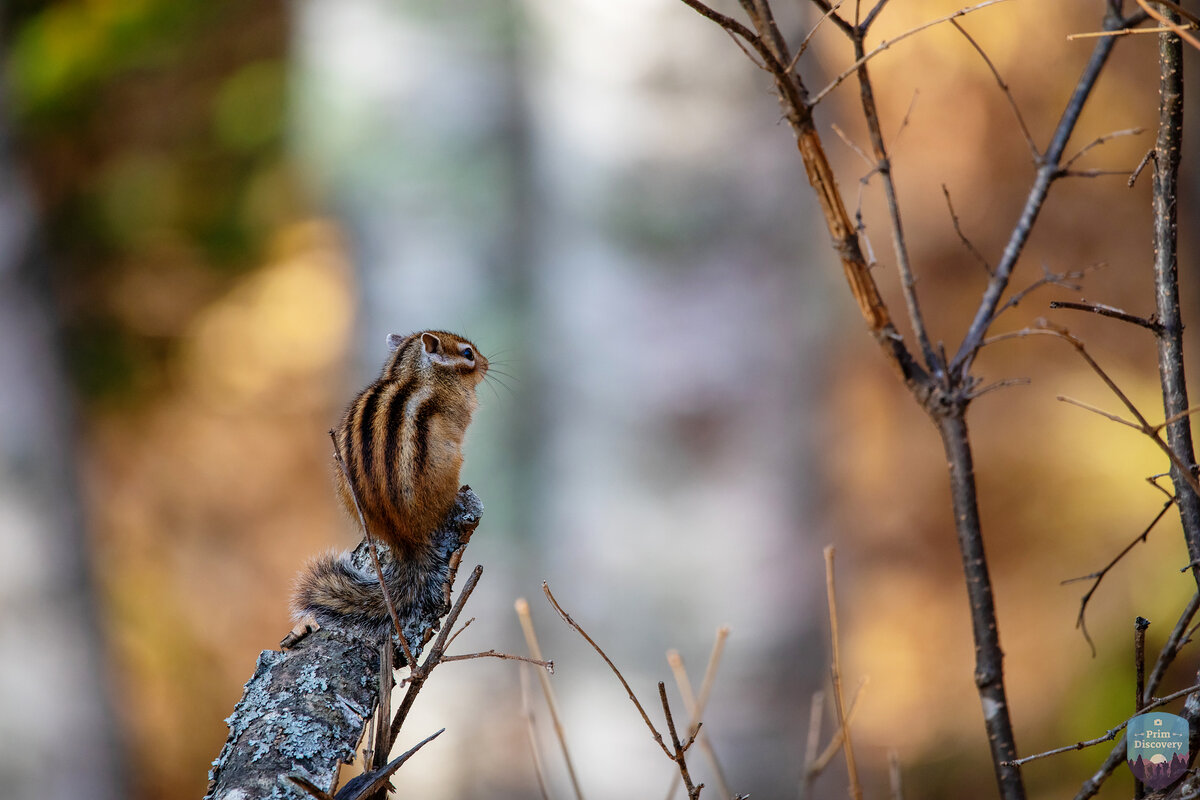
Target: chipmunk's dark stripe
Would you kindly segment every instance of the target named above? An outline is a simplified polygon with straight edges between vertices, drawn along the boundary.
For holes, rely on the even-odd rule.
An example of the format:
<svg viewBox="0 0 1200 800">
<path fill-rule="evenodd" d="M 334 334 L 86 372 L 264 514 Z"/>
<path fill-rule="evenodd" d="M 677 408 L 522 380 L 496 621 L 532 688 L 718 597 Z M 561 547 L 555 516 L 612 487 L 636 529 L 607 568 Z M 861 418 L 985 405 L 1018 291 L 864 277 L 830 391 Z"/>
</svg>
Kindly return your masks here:
<svg viewBox="0 0 1200 800">
<path fill-rule="evenodd" d="M 392 380 L 399 379 L 401 372 L 401 368 L 408 352 L 418 340 L 419 334 L 411 334 L 403 340 L 401 344 L 393 354 L 388 363 L 385 372 L 385 377 Z"/>
<path fill-rule="evenodd" d="M 390 496 L 388 499 L 392 508 L 399 507 L 403 502 L 402 430 L 405 422 L 405 410 L 408 402 L 417 385 L 414 375 L 403 382 L 389 405 L 387 423 L 387 438 L 384 451 L 386 462 L 387 480 L 381 484 L 387 487 Z"/>
<path fill-rule="evenodd" d="M 435 395 L 424 400 L 415 412 L 413 422 L 414 438 L 413 438 L 415 450 L 413 457 L 414 473 L 418 475 L 424 471 L 428 453 L 428 447 L 430 420 L 434 416 L 442 411 L 442 401 Z"/>
<path fill-rule="evenodd" d="M 356 461 L 353 468 L 354 487 L 364 508 L 374 507 L 374 455 L 375 447 L 374 424 L 379 398 L 386 384 L 375 383 L 365 391 L 358 405 L 360 416 L 351 422 L 357 433 L 357 445 L 355 449 Z"/>
</svg>

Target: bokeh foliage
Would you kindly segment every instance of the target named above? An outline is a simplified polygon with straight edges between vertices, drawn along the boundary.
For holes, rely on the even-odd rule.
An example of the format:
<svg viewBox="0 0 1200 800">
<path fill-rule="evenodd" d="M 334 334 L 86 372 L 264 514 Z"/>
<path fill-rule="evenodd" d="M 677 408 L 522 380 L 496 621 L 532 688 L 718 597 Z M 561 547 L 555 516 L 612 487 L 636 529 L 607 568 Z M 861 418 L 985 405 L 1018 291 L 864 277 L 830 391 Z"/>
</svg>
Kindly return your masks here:
<svg viewBox="0 0 1200 800">
<path fill-rule="evenodd" d="M 201 0 L 72 0 L 67 2 L 6 4 L 4 14 L 6 91 L 22 154 L 30 169 L 40 203 L 53 291 L 60 308 L 68 360 L 75 383 L 87 401 L 128 401 L 162 381 L 176 342 L 198 310 L 227 287 L 229 280 L 257 265 L 267 234 L 298 210 L 296 182 L 283 154 L 288 84 L 286 78 L 287 17 L 281 2 L 247 4 Z"/>
</svg>

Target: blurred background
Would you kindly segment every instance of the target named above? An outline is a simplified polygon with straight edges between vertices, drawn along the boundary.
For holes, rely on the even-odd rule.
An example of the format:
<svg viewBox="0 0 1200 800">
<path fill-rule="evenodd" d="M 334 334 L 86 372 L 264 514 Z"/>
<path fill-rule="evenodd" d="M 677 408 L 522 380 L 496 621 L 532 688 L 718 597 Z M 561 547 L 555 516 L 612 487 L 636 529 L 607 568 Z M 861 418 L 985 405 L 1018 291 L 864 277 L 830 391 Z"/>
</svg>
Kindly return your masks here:
<svg viewBox="0 0 1200 800">
<path fill-rule="evenodd" d="M 867 679 L 854 734 L 869 793 L 883 794 L 888 750 L 896 749 L 913 796 L 991 796 L 994 785 L 973 678 L 973 646 L 939 440 L 862 329 L 769 82 L 717 28 L 675 0 L 384 1 L 6 0 L 0 11 L 0 699 L 0 783 L 10 797 L 198 798 L 254 659 L 287 631 L 291 578 L 312 554 L 357 540 L 330 492 L 328 427 L 386 357 L 385 334 L 440 327 L 468 334 L 498 367 L 482 390 L 464 476 L 488 508 L 465 560 L 486 566 L 459 649 L 525 651 L 512 602 L 528 596 L 554 676 L 580 779 L 590 798 L 667 791 L 673 773 L 610 673 L 540 597 L 543 579 L 648 700 L 669 674 L 664 651 L 678 647 L 697 684 L 718 625 L 732 630 L 705 725 L 733 789 L 760 797 L 790 797 L 798 785 L 811 699 L 829 674 L 822 547 L 837 545 L 845 682 Z M 1167 465 L 1138 434 L 1055 400 L 1059 393 L 1118 411 L 1102 384 L 1061 343 L 1037 339 L 989 346 L 976 369 L 987 380 L 1032 379 L 978 400 L 970 417 L 1014 723 L 1023 754 L 1098 735 L 1131 712 L 1130 626 L 1135 614 L 1152 619 L 1148 642 L 1155 652 L 1195 588 L 1173 514 L 1107 578 L 1088 609 L 1096 656 L 1074 626 L 1084 585 L 1059 582 L 1097 570 L 1151 521 L 1163 498 L 1143 480 Z M 942 188 L 949 191 L 964 234 L 995 264 L 1033 176 L 1032 157 L 990 70 L 960 32 L 942 25 L 889 49 L 872 67 L 931 336 L 955 350 L 988 276 L 955 233 Z M 1162 418 L 1152 337 L 1118 322 L 1048 309 L 1049 299 L 1089 299 L 1147 316 L 1153 309 L 1148 173 L 1131 190 L 1122 175 L 1056 183 L 1013 282 L 1018 290 L 1049 272 L 1090 270 L 1077 289 L 1043 288 L 1003 315 L 996 330 L 1018 329 L 1045 315 L 1073 329 L 1151 419 Z M 432 798 L 532 797 L 537 791 L 521 715 L 518 670 L 512 662 L 472 661 L 444 666 L 425 689 L 400 744 L 449 728 L 400 773 L 404 793 Z M 1099 28 L 1103 2 L 1002 4 L 962 20 L 1010 85 L 1038 145 L 1043 148 L 1092 46 L 1065 36 Z M 878 180 L 852 146 L 869 150 L 852 80 L 822 102 L 817 118 L 850 210 L 861 209 L 879 280 L 898 318 L 900 303 Z M 1156 124 L 1157 70 L 1154 37 L 1121 41 L 1068 149 L 1072 153 L 1104 133 Z M 1033 797 L 1064 796 L 1096 768 L 1107 746 L 1025 768 Z M 852 62 L 850 44 L 825 25 L 799 67 L 815 90 Z M 873 29 L 875 42 L 962 6 L 959 0 L 892 2 Z M 1092 148 L 1075 166 L 1130 171 L 1154 141 L 1152 131 Z M 780 22 L 794 44 L 818 19 L 806 3 L 779 3 Z M 557 797 L 569 791 L 540 706 L 539 728 Z M 1193 245 L 1183 242 L 1185 316 L 1195 319 Z M 1160 693 L 1191 684 L 1198 658 L 1186 651 Z M 836 766 L 817 783 L 818 796 L 842 796 L 846 779 Z M 1192 234 L 1196 197 L 1181 197 L 1180 230 Z M 1122 768 L 1107 791 L 1127 795 L 1131 784 Z"/>
</svg>

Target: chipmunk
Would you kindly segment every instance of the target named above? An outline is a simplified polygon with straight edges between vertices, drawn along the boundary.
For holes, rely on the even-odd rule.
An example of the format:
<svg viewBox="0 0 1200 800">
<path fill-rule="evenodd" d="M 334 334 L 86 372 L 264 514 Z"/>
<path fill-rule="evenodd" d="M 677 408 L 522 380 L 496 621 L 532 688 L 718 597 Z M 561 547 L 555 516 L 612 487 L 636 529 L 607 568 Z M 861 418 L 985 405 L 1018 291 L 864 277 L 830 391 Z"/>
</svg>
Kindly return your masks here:
<svg viewBox="0 0 1200 800">
<path fill-rule="evenodd" d="M 384 579 L 397 610 L 427 600 L 430 565 L 434 535 L 451 510 L 458 494 L 463 440 L 477 403 L 475 389 L 486 374 L 490 363 L 467 338 L 443 331 L 423 331 L 406 336 L 390 335 L 387 341 L 392 352 L 378 379 L 358 394 L 334 432 L 336 489 L 343 505 L 355 520 L 360 512 L 370 534 L 389 546 L 393 558 L 384 569 Z M 309 619 L 323 625 L 333 621 L 373 635 L 386 635 L 393 627 L 374 568 L 362 569 L 352 561 L 350 552 L 316 558 L 299 577 L 292 606 L 299 625 L 283 642 L 288 648 L 312 629 Z"/>
</svg>

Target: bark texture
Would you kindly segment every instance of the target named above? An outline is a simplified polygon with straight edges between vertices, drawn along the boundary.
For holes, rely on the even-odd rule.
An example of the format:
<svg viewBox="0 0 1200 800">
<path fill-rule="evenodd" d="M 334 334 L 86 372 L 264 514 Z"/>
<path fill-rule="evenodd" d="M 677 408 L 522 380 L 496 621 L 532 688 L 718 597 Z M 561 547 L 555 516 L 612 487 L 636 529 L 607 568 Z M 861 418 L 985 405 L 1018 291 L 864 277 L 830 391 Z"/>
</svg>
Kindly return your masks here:
<svg viewBox="0 0 1200 800">
<path fill-rule="evenodd" d="M 305 797 L 281 778 L 298 774 L 332 795 L 340 766 L 352 760 L 365 727 L 378 702 L 380 641 L 363 633 L 361 626 L 330 624 L 303 638 L 292 650 L 262 652 L 241 699 L 228 719 L 229 737 L 213 765 L 206 800 L 239 800 Z M 452 586 L 462 554 L 482 515 L 482 502 L 465 486 L 459 493 L 454 509 L 435 537 L 438 564 L 429 576 L 440 585 L 442 603 L 396 609 L 414 659 L 440 627 L 442 618 L 449 611 Z M 354 550 L 353 558 L 365 568 L 372 568 L 366 540 Z M 377 543 L 380 559 L 384 562 L 391 557 L 386 547 Z"/>
</svg>

